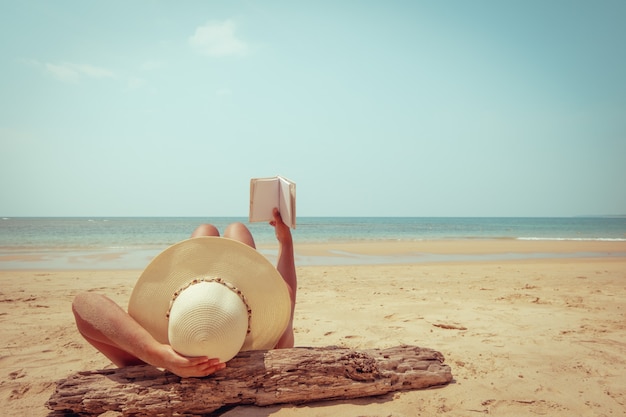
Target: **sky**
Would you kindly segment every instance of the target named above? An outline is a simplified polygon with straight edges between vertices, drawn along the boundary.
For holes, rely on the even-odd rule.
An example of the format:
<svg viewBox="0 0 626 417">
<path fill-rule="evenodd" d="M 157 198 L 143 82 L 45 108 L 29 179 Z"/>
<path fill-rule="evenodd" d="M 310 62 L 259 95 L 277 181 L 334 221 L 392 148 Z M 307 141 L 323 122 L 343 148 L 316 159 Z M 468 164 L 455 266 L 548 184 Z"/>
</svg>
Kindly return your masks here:
<svg viewBox="0 0 626 417">
<path fill-rule="evenodd" d="M 282 175 L 297 183 L 297 216 L 468 216 L 537 217 L 626 214 L 626 2 L 620 0 L 328 1 L 77 1 L 2 0 L 0 7 L 0 217 L 41 216 L 248 216 L 250 178 Z"/>
</svg>

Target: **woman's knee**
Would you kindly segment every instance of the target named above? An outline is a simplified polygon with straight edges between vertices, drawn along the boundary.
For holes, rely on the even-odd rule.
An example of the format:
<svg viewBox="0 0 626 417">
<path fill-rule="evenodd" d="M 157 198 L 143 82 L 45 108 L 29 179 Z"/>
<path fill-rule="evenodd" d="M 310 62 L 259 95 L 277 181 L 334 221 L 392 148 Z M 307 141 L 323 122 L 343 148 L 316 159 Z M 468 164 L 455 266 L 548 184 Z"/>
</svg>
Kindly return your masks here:
<svg viewBox="0 0 626 417">
<path fill-rule="evenodd" d="M 194 237 L 209 236 L 219 237 L 220 236 L 219 231 L 214 225 L 210 224 L 201 224 L 194 230 L 191 236 L 193 238 Z"/>
<path fill-rule="evenodd" d="M 250 246 L 255 248 L 255 245 L 253 237 L 247 226 L 240 222 L 236 222 L 227 226 L 225 231 L 224 236 L 231 239 L 237 240 Z"/>
</svg>

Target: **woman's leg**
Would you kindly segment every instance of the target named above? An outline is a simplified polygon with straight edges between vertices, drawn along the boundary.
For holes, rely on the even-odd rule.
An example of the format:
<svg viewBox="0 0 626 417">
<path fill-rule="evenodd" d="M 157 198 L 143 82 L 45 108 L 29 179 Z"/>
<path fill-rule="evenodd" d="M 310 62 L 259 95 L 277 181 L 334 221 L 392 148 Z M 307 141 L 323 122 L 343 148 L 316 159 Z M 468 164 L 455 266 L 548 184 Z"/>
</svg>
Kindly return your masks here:
<svg viewBox="0 0 626 417">
<path fill-rule="evenodd" d="M 293 322 L 293 317 L 295 305 L 295 287 L 297 286 L 296 279 L 295 264 L 293 258 L 293 246 L 289 229 L 285 224 L 281 225 L 287 229 L 281 232 L 289 236 L 281 239 L 286 242 L 280 242 L 279 264 L 277 269 L 285 281 L 288 287 L 291 300 L 291 317 L 287 328 L 275 347 L 278 348 L 286 348 L 294 346 Z M 242 223 L 234 223 L 229 225 L 224 234 L 225 237 L 240 241 L 256 249 L 254 240 L 252 235 L 248 228 Z M 290 268 L 284 266 L 288 264 Z"/>
<path fill-rule="evenodd" d="M 238 222 L 237 223 L 233 223 L 228 226 L 225 231 L 224 236 L 225 237 L 239 241 L 252 247 L 252 248 L 256 248 L 254 240 L 252 235 L 248 228 L 242 223 Z"/>
<path fill-rule="evenodd" d="M 277 348 L 294 347 L 293 320 L 293 314 L 295 306 L 295 292 L 296 282 L 295 267 L 293 259 L 293 248 L 289 229 L 284 224 L 281 226 L 287 229 L 281 233 L 288 235 L 288 238 L 283 238 L 287 243 L 280 243 L 281 253 L 286 256 L 278 256 L 282 259 L 292 260 L 287 264 L 291 265 L 291 270 L 280 265 L 279 272 L 288 286 L 292 304 L 291 317 L 287 328 L 277 344 Z M 236 240 L 248 245 L 256 250 L 256 246 L 252 235 L 248 228 L 242 223 L 238 222 L 229 225 L 224 232 L 224 237 Z M 203 224 L 196 229 L 191 237 L 204 236 L 219 236 L 219 233 L 215 227 L 209 224 Z"/>
<path fill-rule="evenodd" d="M 237 222 L 235 223 L 229 224 L 224 233 L 224 237 L 236 240 L 246 244 L 254 248 L 256 248 L 254 240 L 252 235 L 248 228 L 243 223 Z M 219 237 L 220 234 L 217 228 L 211 224 L 201 224 L 192 233 L 191 237 L 212 236 Z"/>
<path fill-rule="evenodd" d="M 210 224 L 201 224 L 194 230 L 191 236 L 193 238 L 203 236 L 212 236 L 219 237 L 220 235 L 218 230 L 214 225 Z"/>
</svg>

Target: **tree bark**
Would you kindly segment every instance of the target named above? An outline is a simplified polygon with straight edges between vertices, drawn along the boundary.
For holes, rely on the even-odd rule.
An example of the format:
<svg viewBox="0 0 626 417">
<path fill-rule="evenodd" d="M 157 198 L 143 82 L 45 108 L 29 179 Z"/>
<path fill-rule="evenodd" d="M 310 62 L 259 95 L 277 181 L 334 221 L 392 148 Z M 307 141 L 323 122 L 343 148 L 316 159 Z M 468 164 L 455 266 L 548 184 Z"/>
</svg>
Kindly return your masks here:
<svg viewBox="0 0 626 417">
<path fill-rule="evenodd" d="M 205 378 L 181 378 L 171 373 L 149 366 L 143 366 L 80 372 L 58 382 L 56 390 L 47 403 L 49 408 L 58 412 L 71 412 L 83 415 L 96 415 L 109 411 L 116 411 L 125 416 L 178 416 L 207 414 L 226 406 L 243 405 L 266 405 L 286 403 L 296 404 L 321 400 L 354 398 L 379 395 L 394 391 L 419 389 L 449 383 L 452 379 L 450 367 L 444 363 L 443 355 L 435 350 L 413 346 L 399 346 L 394 348 L 359 351 L 335 347 L 286 349 L 242 352 L 228 363 L 225 369 Z"/>
</svg>

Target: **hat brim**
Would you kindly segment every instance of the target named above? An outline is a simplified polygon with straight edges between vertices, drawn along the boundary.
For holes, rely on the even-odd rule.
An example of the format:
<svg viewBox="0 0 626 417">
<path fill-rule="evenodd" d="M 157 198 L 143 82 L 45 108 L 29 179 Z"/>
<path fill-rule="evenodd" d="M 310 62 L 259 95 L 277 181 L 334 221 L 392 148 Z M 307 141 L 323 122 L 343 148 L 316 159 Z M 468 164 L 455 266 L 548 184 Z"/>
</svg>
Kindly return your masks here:
<svg viewBox="0 0 626 417">
<path fill-rule="evenodd" d="M 198 278 L 221 278 L 241 290 L 247 300 L 252 311 L 250 322 L 250 331 L 245 340 L 241 350 L 271 349 L 275 346 L 287 327 L 291 314 L 291 302 L 288 288 L 281 275 L 265 257 L 249 246 L 231 239 L 219 237 L 196 237 L 175 244 L 164 250 L 151 261 L 139 278 L 131 294 L 127 312 L 158 341 L 162 343 L 168 343 L 168 321 L 167 314 L 173 294 L 182 286 Z"/>
</svg>

